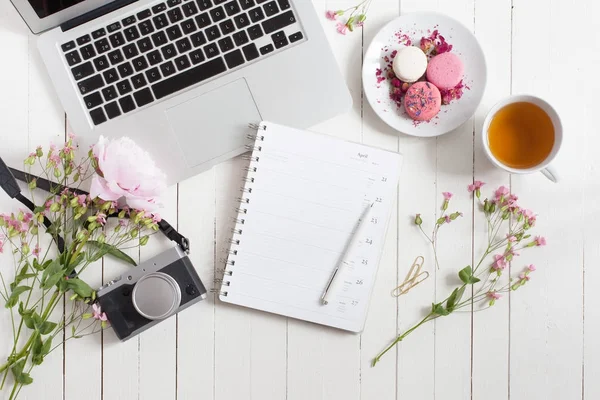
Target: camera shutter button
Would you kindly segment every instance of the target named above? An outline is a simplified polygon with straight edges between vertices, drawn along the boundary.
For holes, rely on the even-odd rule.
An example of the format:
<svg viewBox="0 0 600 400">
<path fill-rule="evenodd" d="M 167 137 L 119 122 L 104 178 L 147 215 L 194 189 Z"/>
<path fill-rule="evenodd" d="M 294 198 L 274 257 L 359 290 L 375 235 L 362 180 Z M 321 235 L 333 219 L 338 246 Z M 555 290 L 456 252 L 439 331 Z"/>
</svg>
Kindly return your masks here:
<svg viewBox="0 0 600 400">
<path fill-rule="evenodd" d="M 188 284 L 185 290 L 188 295 L 193 296 L 197 294 L 197 290 L 195 286 L 192 284 Z"/>
</svg>

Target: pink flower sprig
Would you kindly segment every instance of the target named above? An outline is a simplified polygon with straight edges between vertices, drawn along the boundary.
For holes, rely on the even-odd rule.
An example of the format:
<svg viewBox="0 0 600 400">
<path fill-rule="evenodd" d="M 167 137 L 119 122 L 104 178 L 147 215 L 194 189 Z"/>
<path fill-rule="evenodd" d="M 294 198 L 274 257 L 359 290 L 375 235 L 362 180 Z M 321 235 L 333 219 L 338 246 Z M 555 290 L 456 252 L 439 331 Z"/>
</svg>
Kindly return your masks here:
<svg viewBox="0 0 600 400">
<path fill-rule="evenodd" d="M 430 311 L 422 320 L 399 336 L 374 359 L 372 365 L 376 365 L 381 357 L 420 326 L 437 318 L 447 316 L 464 307 L 470 307 L 474 304 L 481 304 L 482 309 L 491 307 L 502 298 L 502 294 L 518 290 L 531 280 L 531 273 L 537 270 L 532 263 L 521 272 L 509 278 L 509 283 L 501 286 L 499 277 L 507 271 L 511 274 L 511 265 L 520 252 L 530 248 L 546 246 L 546 238 L 537 235 L 532 240 L 528 240 L 531 236 L 528 231 L 534 227 L 537 216 L 531 211 L 518 206 L 518 197 L 510 192 L 509 188 L 501 186 L 494 191 L 492 198 L 481 201 L 481 189 L 486 183 L 476 180 L 466 188 L 480 204 L 479 210 L 484 214 L 488 229 L 487 246 L 477 264 L 473 267 L 469 265 L 461 269 L 457 274 L 462 284 L 454 289 L 444 300 L 432 304 Z M 423 221 L 421 214 L 416 215 L 414 222 L 429 241 L 432 247 L 436 265 L 439 269 L 439 260 L 437 252 L 438 234 L 440 228 L 463 215 L 459 212 L 445 214 L 453 195 L 449 192 L 443 192 L 444 201 L 441 208 L 444 213 L 436 221 L 432 235 L 428 236 L 422 229 Z M 506 235 L 498 235 L 502 229 L 509 230 Z M 493 260 L 487 260 L 491 256 Z"/>
<path fill-rule="evenodd" d="M 364 0 L 357 5 L 344 10 L 326 10 L 325 17 L 331 21 L 337 21 L 336 25 L 336 29 L 339 34 L 346 35 L 348 31 L 353 32 L 355 28 L 363 27 L 366 20 L 366 16 L 371 3 L 374 0 Z M 339 17 L 344 17 L 349 16 L 345 20 Z"/>
</svg>

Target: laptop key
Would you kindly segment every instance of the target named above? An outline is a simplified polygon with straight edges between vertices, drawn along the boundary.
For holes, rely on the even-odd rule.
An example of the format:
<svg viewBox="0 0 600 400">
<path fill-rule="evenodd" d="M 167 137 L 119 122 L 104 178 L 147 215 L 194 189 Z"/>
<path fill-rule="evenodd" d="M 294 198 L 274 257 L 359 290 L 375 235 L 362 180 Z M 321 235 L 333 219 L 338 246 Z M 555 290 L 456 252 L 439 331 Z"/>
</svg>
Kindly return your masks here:
<svg viewBox="0 0 600 400">
<path fill-rule="evenodd" d="M 199 49 L 192 51 L 189 55 L 189 56 L 193 65 L 199 64 L 199 63 L 204 61 L 205 59 L 204 54 L 203 54 L 201 49 Z"/>
<path fill-rule="evenodd" d="M 113 69 L 108 70 L 103 73 L 104 80 L 105 80 L 107 84 L 110 84 L 115 82 L 119 79 L 118 76 L 117 72 L 115 68 L 111 68 Z"/>
<path fill-rule="evenodd" d="M 181 71 L 187 68 L 191 65 L 187 55 L 183 55 L 179 57 L 177 57 L 174 61 L 174 62 L 178 70 Z"/>
<path fill-rule="evenodd" d="M 132 63 L 136 72 L 138 72 L 148 68 L 148 64 L 144 56 L 141 56 L 137 58 L 133 60 L 132 59 Z"/>
<path fill-rule="evenodd" d="M 289 44 L 288 39 L 284 36 L 283 38 L 277 41 L 274 41 L 275 47 L 276 48 L 278 49 L 288 45 Z"/>
<path fill-rule="evenodd" d="M 231 16 L 241 11 L 240 7 L 237 2 L 237 0 L 232 0 L 234 1 L 231 1 L 224 6 L 228 16 Z"/>
<path fill-rule="evenodd" d="M 95 124 L 93 125 L 98 125 L 107 121 L 107 119 L 102 108 L 101 107 L 90 111 L 90 115 L 93 123 Z"/>
<path fill-rule="evenodd" d="M 97 39 L 101 37 L 106 35 L 106 30 L 103 28 L 97 30 L 92 32 L 92 34 L 91 34 L 94 39 Z"/>
<path fill-rule="evenodd" d="M 210 15 L 212 19 L 215 23 L 225 19 L 225 12 L 223 8 L 222 7 L 218 7 L 211 10 L 210 11 Z"/>
<path fill-rule="evenodd" d="M 177 5 L 182 3 L 182 0 L 168 0 L 167 3 L 169 7 L 173 7 Z"/>
<path fill-rule="evenodd" d="M 138 89 L 142 87 L 147 85 L 147 82 L 143 74 L 137 74 L 131 78 L 131 80 L 135 89 Z"/>
<path fill-rule="evenodd" d="M 295 23 L 296 19 L 292 11 L 288 11 L 284 13 L 276 16 L 263 22 L 262 21 L 262 26 L 266 34 L 269 34 L 275 31 L 282 29 L 287 26 Z"/>
<path fill-rule="evenodd" d="M 104 106 L 107 115 L 109 119 L 112 119 L 117 117 L 121 115 L 121 112 L 118 106 L 116 101 L 115 101 L 108 104 Z"/>
<path fill-rule="evenodd" d="M 223 3 L 228 0 L 213 0 L 215 5 L 218 5 Z"/>
<path fill-rule="evenodd" d="M 125 62 L 127 63 L 120 64 L 117 68 L 122 79 L 133 74 L 133 69 L 130 63 L 129 62 Z"/>
<path fill-rule="evenodd" d="M 123 52 L 126 58 L 129 59 L 130 59 L 138 55 L 139 53 L 135 44 L 136 43 L 131 43 L 123 47 Z"/>
<path fill-rule="evenodd" d="M 255 4 L 254 0 L 239 0 L 242 8 L 244 10 L 246 10 L 250 8 L 255 6 Z"/>
<path fill-rule="evenodd" d="M 108 57 L 112 65 L 118 64 L 119 63 L 123 61 L 123 57 L 121 51 L 118 49 L 117 49 L 113 51 L 109 53 L 108 52 Z"/>
<path fill-rule="evenodd" d="M 218 41 L 219 46 L 221 50 L 223 53 L 228 52 L 228 51 L 233 49 L 235 47 L 234 46 L 233 42 L 229 36 Z"/>
<path fill-rule="evenodd" d="M 76 50 L 66 54 L 65 57 L 69 66 L 72 66 L 77 64 L 81 62 L 82 61 L 80 56 L 78 52 Z"/>
<path fill-rule="evenodd" d="M 137 42 L 138 47 L 141 52 L 144 53 L 153 49 L 153 46 L 151 41 L 150 38 L 146 37 L 141 39 Z"/>
<path fill-rule="evenodd" d="M 161 62 L 162 62 L 162 57 L 159 50 L 155 50 L 147 54 L 147 56 L 146 56 L 150 64 L 151 65 L 155 65 Z"/>
<path fill-rule="evenodd" d="M 85 80 L 78 83 L 79 90 L 82 95 L 92 92 L 101 87 L 104 86 L 104 82 L 100 74 L 91 77 Z"/>
<path fill-rule="evenodd" d="M 176 42 L 176 46 L 179 53 L 181 54 L 185 53 L 190 50 L 191 50 L 192 47 L 190 42 L 188 38 L 184 37 Z"/>
<path fill-rule="evenodd" d="M 209 16 L 207 12 L 205 12 L 196 17 L 195 18 L 197 24 L 200 29 L 204 28 L 210 25 L 211 23 L 210 17 Z"/>
<path fill-rule="evenodd" d="M 221 35 L 219 30 L 217 26 L 211 26 L 205 30 L 206 38 L 207 36 L 208 41 L 212 41 L 218 39 Z"/>
<path fill-rule="evenodd" d="M 191 1 L 186 3 L 182 7 L 184 15 L 187 17 L 189 17 L 198 13 L 198 9 L 195 4 L 195 3 Z"/>
<path fill-rule="evenodd" d="M 73 41 L 69 41 L 61 46 L 63 52 L 66 52 L 75 48 L 75 42 Z"/>
<path fill-rule="evenodd" d="M 91 58 L 96 56 L 96 53 L 92 44 L 88 44 L 80 49 L 81 54 L 84 60 L 87 60 Z"/>
<path fill-rule="evenodd" d="M 119 47 L 125 44 L 125 40 L 121 32 L 117 32 L 109 36 L 110 41 L 112 45 L 114 48 Z"/>
<path fill-rule="evenodd" d="M 94 64 L 94 65 L 97 71 L 102 71 L 109 67 L 110 65 L 106 57 L 106 56 L 103 55 L 93 60 Z"/>
<path fill-rule="evenodd" d="M 131 96 L 127 96 L 120 99 L 119 98 L 119 103 L 123 112 L 125 113 L 133 111 L 136 107 L 132 97 Z"/>
<path fill-rule="evenodd" d="M 245 61 L 241 51 L 240 50 L 236 50 L 229 53 L 224 56 L 228 67 L 232 69 L 243 64 Z"/>
<path fill-rule="evenodd" d="M 88 62 L 79 65 L 72 68 L 72 73 L 75 79 L 76 80 L 80 80 L 94 74 L 95 71 L 93 66 L 92 63 L 88 61 Z"/>
<path fill-rule="evenodd" d="M 249 25 L 251 23 L 250 22 L 247 15 L 245 13 L 235 16 L 234 19 L 235 23 L 238 29 L 241 29 Z"/>
<path fill-rule="evenodd" d="M 254 40 L 263 36 L 264 35 L 262 29 L 260 25 L 255 25 L 251 27 L 247 29 L 247 31 L 251 40 Z"/>
<path fill-rule="evenodd" d="M 161 78 L 161 75 L 157 67 L 155 67 L 145 72 L 147 79 L 150 83 L 151 83 L 155 82 Z"/>
<path fill-rule="evenodd" d="M 220 53 L 216 43 L 212 43 L 204 47 L 204 51 L 208 59 L 209 58 L 213 58 L 219 55 Z"/>
<path fill-rule="evenodd" d="M 117 92 L 114 86 L 110 86 L 103 89 L 102 90 L 102 94 L 106 102 L 113 100 L 118 96 L 117 93 Z"/>
<path fill-rule="evenodd" d="M 171 26 L 166 29 L 167 35 L 170 41 L 173 41 L 183 36 L 181 30 L 178 25 L 174 25 L 172 26 Z"/>
<path fill-rule="evenodd" d="M 133 16 L 129 16 L 121 21 L 123 25 L 124 26 L 128 26 L 136 22 L 136 18 Z"/>
<path fill-rule="evenodd" d="M 212 4 L 210 0 L 199 0 L 197 1 L 200 11 L 203 11 L 208 9 L 212 7 Z"/>
<path fill-rule="evenodd" d="M 291 8 L 291 6 L 289 2 L 289 0 L 277 0 L 279 5 L 280 10 L 282 10 L 283 11 Z"/>
<path fill-rule="evenodd" d="M 191 35 L 190 34 L 190 38 L 194 47 L 198 47 L 205 44 L 207 41 L 203 33 L 202 32 L 198 32 Z"/>
<path fill-rule="evenodd" d="M 234 33 L 232 36 L 236 46 L 241 46 L 249 42 L 249 39 L 245 31 L 241 31 Z"/>
<path fill-rule="evenodd" d="M 151 36 L 153 42 L 155 46 L 155 47 L 159 47 L 167 43 L 168 41 L 166 36 L 164 32 L 161 31 L 156 33 Z"/>
<path fill-rule="evenodd" d="M 143 36 L 147 35 L 153 32 L 154 32 L 155 29 L 150 20 L 145 20 L 147 21 L 143 21 L 137 25 L 140 31 Z"/>
<path fill-rule="evenodd" d="M 103 100 L 99 92 L 96 92 L 84 97 L 83 99 L 87 109 L 91 109 L 96 107 L 102 104 Z"/>
<path fill-rule="evenodd" d="M 151 11 L 148 9 L 137 13 L 136 15 L 138 19 L 138 20 L 142 20 L 151 16 Z"/>
<path fill-rule="evenodd" d="M 180 9 L 178 8 L 170 10 L 167 13 L 169 19 L 172 24 L 174 24 L 182 20 L 183 19 L 183 15 Z"/>
<path fill-rule="evenodd" d="M 226 67 L 222 58 L 218 56 L 218 58 L 196 66 L 168 79 L 164 80 L 152 85 L 152 90 L 156 98 L 159 99 L 206 80 L 226 71 Z"/>
<path fill-rule="evenodd" d="M 111 49 L 109 42 L 106 38 L 102 38 L 94 43 L 96 50 L 99 54 L 105 53 Z"/>
<path fill-rule="evenodd" d="M 275 0 L 274 0 L 262 6 L 264 7 L 263 8 L 267 17 L 271 16 L 279 12 L 279 10 Z"/>
<path fill-rule="evenodd" d="M 225 21 L 224 21 L 219 24 L 221 30 L 223 34 L 223 35 L 227 35 L 235 31 L 235 27 L 233 22 L 234 21 L 230 19 Z"/>
<path fill-rule="evenodd" d="M 160 68 L 164 77 L 167 77 L 174 74 L 176 71 L 174 66 L 172 62 L 171 61 L 167 61 L 169 62 L 163 63 L 160 67 Z"/>
<path fill-rule="evenodd" d="M 260 53 L 263 55 L 265 55 L 274 51 L 274 46 L 271 44 L 264 46 L 260 48 Z"/>
<path fill-rule="evenodd" d="M 162 53 L 163 56 L 165 60 L 175 57 L 177 54 L 177 52 L 173 44 L 168 44 L 170 45 L 165 46 L 161 49 Z"/>
<path fill-rule="evenodd" d="M 119 22 L 115 22 L 107 26 L 107 31 L 110 33 L 115 31 L 121 28 L 121 24 Z"/>
<path fill-rule="evenodd" d="M 161 3 L 161 4 L 156 5 L 152 7 L 152 10 L 154 14 L 156 14 L 166 10 L 166 8 L 167 8 L 165 3 Z"/>
<path fill-rule="evenodd" d="M 76 39 L 77 43 L 81 46 L 90 42 L 91 41 L 91 37 L 89 35 L 85 35 Z"/>
<path fill-rule="evenodd" d="M 132 87 L 128 80 L 124 80 L 122 81 L 121 81 L 116 85 L 117 89 L 118 90 L 120 95 L 124 95 L 131 92 L 132 91 Z"/>
<path fill-rule="evenodd" d="M 189 19 L 181 23 L 181 28 L 184 34 L 189 34 L 197 30 L 196 25 L 193 19 Z"/>
<path fill-rule="evenodd" d="M 258 22 L 264 19 L 265 17 L 261 7 L 257 7 L 249 11 L 248 13 L 251 20 L 254 23 Z"/>
<path fill-rule="evenodd" d="M 124 32 L 126 39 L 130 42 L 136 40 L 140 37 L 140 34 L 138 30 L 135 26 L 132 26 L 125 29 Z"/>
<path fill-rule="evenodd" d="M 161 14 L 156 16 L 152 19 L 157 30 L 158 29 L 159 30 L 165 27 L 169 24 L 165 14 Z"/>
<path fill-rule="evenodd" d="M 247 61 L 251 61 L 259 57 L 259 53 L 257 48 L 255 44 L 253 43 L 252 43 L 242 48 L 242 50 Z"/>
<path fill-rule="evenodd" d="M 297 32 L 289 36 L 289 41 L 292 43 L 296 42 L 304 38 L 302 32 Z"/>
</svg>

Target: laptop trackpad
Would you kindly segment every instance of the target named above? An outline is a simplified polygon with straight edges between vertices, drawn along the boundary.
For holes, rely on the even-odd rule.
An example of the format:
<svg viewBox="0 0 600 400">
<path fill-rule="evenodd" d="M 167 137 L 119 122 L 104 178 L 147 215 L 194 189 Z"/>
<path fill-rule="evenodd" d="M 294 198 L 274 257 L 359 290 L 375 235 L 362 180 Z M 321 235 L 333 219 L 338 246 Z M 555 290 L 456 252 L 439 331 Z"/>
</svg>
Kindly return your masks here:
<svg viewBox="0 0 600 400">
<path fill-rule="evenodd" d="M 214 164 L 209 162 L 223 156 L 233 157 L 244 152 L 244 145 L 251 141 L 246 137 L 248 124 L 259 122 L 261 118 L 245 79 L 240 79 L 168 109 L 166 113 L 175 136 L 187 164 L 190 168 L 197 167 L 205 163 Z"/>
</svg>

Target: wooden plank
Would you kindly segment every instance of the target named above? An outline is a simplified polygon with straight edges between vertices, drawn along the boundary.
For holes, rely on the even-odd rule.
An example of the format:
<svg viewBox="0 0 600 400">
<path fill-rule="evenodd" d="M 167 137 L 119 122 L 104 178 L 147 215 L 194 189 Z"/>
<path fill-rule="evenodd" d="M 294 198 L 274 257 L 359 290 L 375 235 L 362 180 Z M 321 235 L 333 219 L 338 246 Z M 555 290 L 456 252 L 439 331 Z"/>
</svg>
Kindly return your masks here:
<svg viewBox="0 0 600 400">
<path fill-rule="evenodd" d="M 487 160 L 482 146 L 481 133 L 483 122 L 488 111 L 497 101 L 510 94 L 511 68 L 511 0 L 488 2 L 477 0 L 475 6 L 475 32 L 486 56 L 488 79 L 485 95 L 476 115 L 475 134 L 475 152 L 474 179 L 486 182 L 482 190 L 482 199 L 491 198 L 495 189 L 503 185 L 510 188 L 509 174 L 497 169 Z M 484 397 L 489 400 L 504 399 L 508 398 L 509 342 L 509 295 L 505 295 L 492 309 L 473 313 L 472 395 L 475 399 Z M 474 264 L 478 262 L 486 248 L 487 238 L 487 223 L 479 208 L 478 202 L 474 202 Z M 501 282 L 507 282 L 508 274 L 505 274 Z"/>
<path fill-rule="evenodd" d="M 510 398 L 516 400 L 530 398 L 582 398 L 583 333 L 582 325 L 583 289 L 583 239 L 581 229 L 570 229 L 575 221 L 583 221 L 583 180 L 585 143 L 584 139 L 585 127 L 580 117 L 581 104 L 592 104 L 594 97 L 583 98 L 584 75 L 575 75 L 572 84 L 558 87 L 555 83 L 564 79 L 565 75 L 581 67 L 580 60 L 588 55 L 587 46 L 582 43 L 573 43 L 568 35 L 556 26 L 585 26 L 593 23 L 594 16 L 586 13 L 581 1 L 552 2 L 515 0 L 514 4 L 513 37 L 513 92 L 520 93 L 527 92 L 536 94 L 554 104 L 564 119 L 568 137 L 556 165 L 562 167 L 563 179 L 558 185 L 551 183 L 539 174 L 531 176 L 513 176 L 512 181 L 513 190 L 520 195 L 523 205 L 528 206 L 539 214 L 537 233 L 547 237 L 548 247 L 531 251 L 521 259 L 521 266 L 534 262 L 538 267 L 527 287 L 511 296 L 510 381 Z M 527 42 L 533 38 L 541 38 L 533 52 Z M 532 65 L 545 66 L 532 73 Z"/>
<path fill-rule="evenodd" d="M 139 349 L 139 369 L 140 377 L 139 398 L 158 398 L 166 400 L 176 398 L 177 369 L 176 364 L 176 346 L 177 334 L 176 317 L 173 316 L 140 334 Z M 169 187 L 165 192 L 162 199 L 163 207 L 158 211 L 160 215 L 176 227 L 178 219 L 177 209 L 178 205 L 177 185 Z M 149 245 L 140 248 L 140 262 L 147 260 L 173 247 L 174 243 L 165 238 L 160 232 L 150 238 Z"/>
<path fill-rule="evenodd" d="M 215 376 L 214 372 L 215 330 L 214 320 L 215 310 L 215 294 L 208 293 L 206 300 L 184 311 L 178 316 L 177 387 L 178 399 L 189 399 L 198 397 L 200 393 L 207 398 L 214 398 L 214 388 Z M 190 239 L 191 249 L 189 256 L 206 288 L 211 289 L 213 285 L 215 262 L 215 169 L 206 172 L 179 184 L 179 212 L 178 231 Z"/>
</svg>

